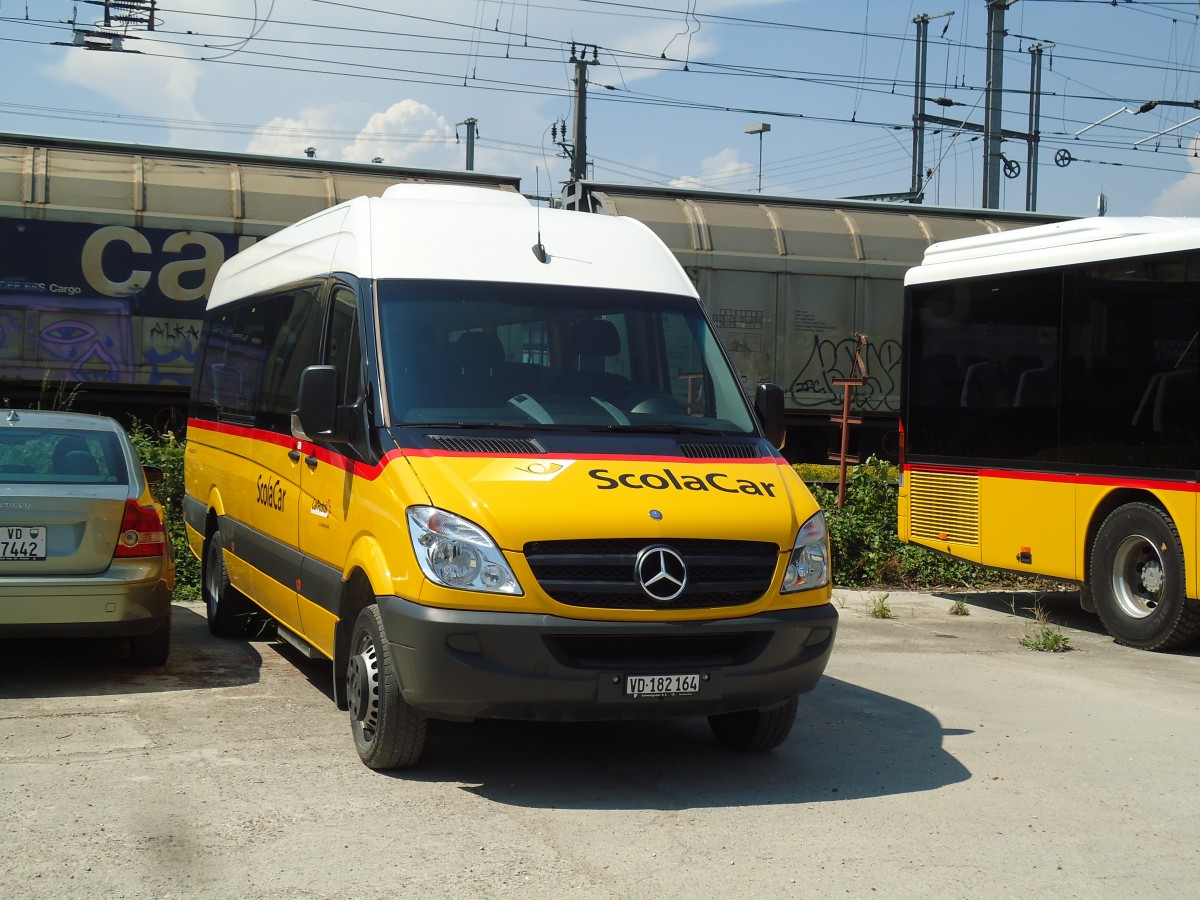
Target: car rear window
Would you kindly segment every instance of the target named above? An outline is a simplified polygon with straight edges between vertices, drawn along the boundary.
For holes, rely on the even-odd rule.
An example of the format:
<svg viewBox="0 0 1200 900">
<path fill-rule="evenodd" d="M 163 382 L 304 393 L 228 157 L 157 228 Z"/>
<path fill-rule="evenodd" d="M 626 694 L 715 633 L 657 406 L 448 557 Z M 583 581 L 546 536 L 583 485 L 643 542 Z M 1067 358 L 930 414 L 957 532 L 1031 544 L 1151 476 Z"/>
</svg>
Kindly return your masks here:
<svg viewBox="0 0 1200 900">
<path fill-rule="evenodd" d="M 117 435 L 109 432 L 55 429 L 14 428 L 0 430 L 0 483 L 67 483 L 90 484 L 127 484 L 129 479 Z"/>
</svg>

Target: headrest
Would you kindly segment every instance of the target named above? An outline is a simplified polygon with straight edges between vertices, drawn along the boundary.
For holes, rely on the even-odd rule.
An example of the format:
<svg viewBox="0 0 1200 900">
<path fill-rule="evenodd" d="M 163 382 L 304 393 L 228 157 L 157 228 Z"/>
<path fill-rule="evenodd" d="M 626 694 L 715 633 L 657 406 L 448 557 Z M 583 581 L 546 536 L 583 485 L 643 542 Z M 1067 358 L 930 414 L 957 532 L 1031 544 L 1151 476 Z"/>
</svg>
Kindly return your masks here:
<svg viewBox="0 0 1200 900">
<path fill-rule="evenodd" d="M 573 324 L 569 337 L 567 352 L 572 355 L 589 356 L 617 356 L 621 350 L 620 337 L 615 325 L 606 319 L 579 320 Z"/>
<path fill-rule="evenodd" d="M 459 335 L 453 345 L 456 361 L 461 365 L 479 368 L 497 366 L 505 361 L 503 346 L 498 336 L 490 332 L 468 331 Z"/>
</svg>

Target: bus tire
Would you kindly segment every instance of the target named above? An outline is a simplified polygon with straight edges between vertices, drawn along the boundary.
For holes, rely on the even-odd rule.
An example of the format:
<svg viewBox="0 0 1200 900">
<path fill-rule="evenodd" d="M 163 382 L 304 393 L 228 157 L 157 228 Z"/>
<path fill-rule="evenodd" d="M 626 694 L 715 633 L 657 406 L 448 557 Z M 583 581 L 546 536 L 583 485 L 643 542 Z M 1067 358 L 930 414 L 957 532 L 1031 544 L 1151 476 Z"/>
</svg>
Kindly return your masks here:
<svg viewBox="0 0 1200 900">
<path fill-rule="evenodd" d="M 362 762 L 370 768 L 379 770 L 411 767 L 419 761 L 425 743 L 427 719 L 424 713 L 408 705 L 401 695 L 399 679 L 378 606 L 373 604 L 360 611 L 353 628 L 346 671 L 347 696 L 354 742 Z"/>
<path fill-rule="evenodd" d="M 1091 552 L 1090 585 L 1097 612 L 1105 628 L 1118 643 L 1145 650 L 1162 650 L 1184 646 L 1200 635 L 1200 604 L 1186 597 L 1182 544 L 1176 526 L 1163 510 L 1149 503 L 1135 502 L 1120 506 L 1105 519 L 1098 532 Z"/>
<path fill-rule="evenodd" d="M 208 628 L 213 636 L 229 638 L 246 637 L 252 630 L 254 623 L 253 606 L 247 598 L 231 585 L 223 555 L 223 543 L 219 530 L 215 530 L 204 543 L 203 590 Z"/>
<path fill-rule="evenodd" d="M 791 697 L 781 705 L 766 709 L 755 709 L 707 716 L 709 725 L 718 742 L 726 748 L 739 751 L 758 752 L 771 750 L 782 744 L 789 734 L 797 714 L 798 697 Z"/>
</svg>

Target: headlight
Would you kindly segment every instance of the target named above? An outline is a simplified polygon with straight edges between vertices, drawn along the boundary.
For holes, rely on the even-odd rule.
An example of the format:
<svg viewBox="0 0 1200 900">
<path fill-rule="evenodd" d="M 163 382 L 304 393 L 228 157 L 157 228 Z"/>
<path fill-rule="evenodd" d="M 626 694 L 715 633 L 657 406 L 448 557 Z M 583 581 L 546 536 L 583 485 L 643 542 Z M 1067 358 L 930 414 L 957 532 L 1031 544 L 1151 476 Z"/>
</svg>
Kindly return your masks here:
<svg viewBox="0 0 1200 900">
<path fill-rule="evenodd" d="M 829 543 L 827 526 L 822 512 L 817 512 L 799 529 L 783 580 L 781 592 L 786 593 L 812 589 L 824 586 L 830 582 Z"/>
<path fill-rule="evenodd" d="M 425 575 L 434 583 L 465 590 L 524 595 L 499 548 L 483 529 L 462 517 L 433 507 L 417 506 L 407 509 L 409 529 L 417 559 Z"/>
</svg>

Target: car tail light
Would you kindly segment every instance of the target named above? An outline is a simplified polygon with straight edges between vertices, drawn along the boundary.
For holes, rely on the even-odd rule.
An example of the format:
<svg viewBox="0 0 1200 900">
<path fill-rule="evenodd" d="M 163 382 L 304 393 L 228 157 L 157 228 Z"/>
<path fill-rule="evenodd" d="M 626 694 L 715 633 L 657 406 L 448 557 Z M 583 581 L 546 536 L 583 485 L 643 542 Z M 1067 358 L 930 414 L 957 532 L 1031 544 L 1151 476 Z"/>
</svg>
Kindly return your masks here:
<svg viewBox="0 0 1200 900">
<path fill-rule="evenodd" d="M 114 554 L 116 558 L 160 556 L 165 553 L 165 535 L 163 521 L 156 508 L 140 506 L 136 500 L 128 499 L 126 503 L 120 534 Z"/>
</svg>

